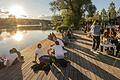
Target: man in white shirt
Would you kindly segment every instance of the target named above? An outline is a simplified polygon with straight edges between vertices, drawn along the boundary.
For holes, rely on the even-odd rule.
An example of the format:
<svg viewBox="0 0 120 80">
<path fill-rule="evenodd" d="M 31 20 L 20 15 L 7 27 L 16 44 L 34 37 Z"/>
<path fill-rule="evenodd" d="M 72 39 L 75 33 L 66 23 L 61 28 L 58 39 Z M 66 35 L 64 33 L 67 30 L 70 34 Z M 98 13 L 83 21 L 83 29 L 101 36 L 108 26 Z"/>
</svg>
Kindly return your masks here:
<svg viewBox="0 0 120 80">
<path fill-rule="evenodd" d="M 58 41 L 59 42 L 59 46 L 60 44 L 63 48 L 64 46 L 64 45 L 63 41 L 55 36 L 54 37 L 54 41 Z"/>
<path fill-rule="evenodd" d="M 58 39 L 57 40 L 62 47 L 64 47 L 64 44 L 62 40 Z"/>
<path fill-rule="evenodd" d="M 55 45 L 51 47 L 52 48 L 48 50 L 48 55 L 49 53 L 49 51 L 53 49 L 54 50 L 55 58 L 58 59 L 63 59 L 64 57 L 64 51 L 62 47 L 57 40 L 56 42 L 55 40 Z"/>
<path fill-rule="evenodd" d="M 52 55 L 54 52 L 54 56 L 51 56 L 53 61 L 57 66 L 66 67 L 67 67 L 67 63 L 69 63 L 69 61 L 68 61 L 64 58 L 64 54 L 65 52 L 63 48 L 59 43 L 58 41 L 55 41 L 55 45 L 51 47 L 52 48 L 48 50 L 48 54 Z M 49 53 L 50 50 L 53 50 L 52 54 Z"/>
</svg>

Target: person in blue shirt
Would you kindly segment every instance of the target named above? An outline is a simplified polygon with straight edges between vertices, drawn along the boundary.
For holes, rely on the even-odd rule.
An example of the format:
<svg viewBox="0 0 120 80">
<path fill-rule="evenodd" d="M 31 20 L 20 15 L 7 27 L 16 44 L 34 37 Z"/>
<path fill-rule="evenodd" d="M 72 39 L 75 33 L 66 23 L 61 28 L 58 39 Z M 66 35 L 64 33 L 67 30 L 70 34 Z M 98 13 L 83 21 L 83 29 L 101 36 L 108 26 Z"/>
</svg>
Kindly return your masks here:
<svg viewBox="0 0 120 80">
<path fill-rule="evenodd" d="M 91 34 L 93 39 L 93 43 L 91 51 L 95 51 L 98 50 L 100 43 L 100 29 L 101 31 L 100 21 L 96 20 L 91 27 Z"/>
</svg>

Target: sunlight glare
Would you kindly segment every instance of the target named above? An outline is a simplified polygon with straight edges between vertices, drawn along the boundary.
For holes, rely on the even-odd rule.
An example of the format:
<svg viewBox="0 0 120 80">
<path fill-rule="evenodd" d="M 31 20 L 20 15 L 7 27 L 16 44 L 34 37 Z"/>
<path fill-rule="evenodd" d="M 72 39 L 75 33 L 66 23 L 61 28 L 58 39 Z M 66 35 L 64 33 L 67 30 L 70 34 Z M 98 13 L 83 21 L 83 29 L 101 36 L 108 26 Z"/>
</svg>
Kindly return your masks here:
<svg viewBox="0 0 120 80">
<path fill-rule="evenodd" d="M 10 14 L 14 15 L 18 18 L 24 16 L 22 15 L 26 15 L 26 14 L 24 10 L 21 6 L 17 5 L 14 5 L 10 7 Z"/>
<path fill-rule="evenodd" d="M 14 39 L 17 41 L 21 41 L 23 38 L 23 34 L 21 32 L 17 31 L 17 33 L 13 36 L 13 40 Z"/>
</svg>

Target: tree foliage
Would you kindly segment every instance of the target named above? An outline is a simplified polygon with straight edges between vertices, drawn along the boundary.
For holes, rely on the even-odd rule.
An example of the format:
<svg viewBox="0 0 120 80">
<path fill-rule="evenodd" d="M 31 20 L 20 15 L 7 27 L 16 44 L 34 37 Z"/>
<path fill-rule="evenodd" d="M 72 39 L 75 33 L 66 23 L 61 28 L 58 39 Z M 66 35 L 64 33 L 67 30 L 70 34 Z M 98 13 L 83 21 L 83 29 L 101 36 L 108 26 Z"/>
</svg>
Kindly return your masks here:
<svg viewBox="0 0 120 80">
<path fill-rule="evenodd" d="M 109 19 L 112 19 L 116 17 L 116 15 L 115 4 L 112 2 L 111 2 L 108 8 L 108 13 Z"/>
<path fill-rule="evenodd" d="M 62 18 L 64 18 L 63 21 L 64 19 L 67 23 L 70 22 L 70 24 L 74 24 L 75 27 L 77 27 L 80 21 L 80 20 L 86 11 L 88 12 L 90 16 L 94 14 L 91 13 L 95 12 L 96 8 L 94 5 L 93 6 L 91 0 L 57 0 L 50 3 L 52 3 L 56 2 L 57 3 L 57 7 L 55 4 L 54 6 L 52 5 L 51 7 L 58 10 L 58 11 L 61 10 L 65 9 L 69 11 L 68 12 L 65 12 L 69 14 L 71 10 L 72 15 L 69 15 L 69 16 L 65 14 L 66 15 Z M 55 7 L 57 8 L 54 8 Z"/>
<path fill-rule="evenodd" d="M 62 25 L 66 26 L 70 26 L 72 22 L 72 19 L 73 15 L 72 11 L 67 9 L 63 9 L 61 12 L 61 15 L 63 19 Z"/>
<path fill-rule="evenodd" d="M 108 18 L 106 10 L 103 8 L 101 12 L 101 17 L 102 21 L 104 21 L 108 20 Z"/>
<path fill-rule="evenodd" d="M 117 12 L 117 16 L 120 16 L 120 7 Z"/>
<path fill-rule="evenodd" d="M 62 21 L 62 17 L 58 15 L 55 15 L 53 16 L 52 17 L 51 23 L 54 25 L 52 26 L 60 26 Z"/>
<path fill-rule="evenodd" d="M 97 9 L 95 5 L 90 4 L 88 5 L 87 5 L 86 9 L 88 13 L 88 15 L 86 16 L 90 17 L 94 16 L 95 13 Z"/>
</svg>

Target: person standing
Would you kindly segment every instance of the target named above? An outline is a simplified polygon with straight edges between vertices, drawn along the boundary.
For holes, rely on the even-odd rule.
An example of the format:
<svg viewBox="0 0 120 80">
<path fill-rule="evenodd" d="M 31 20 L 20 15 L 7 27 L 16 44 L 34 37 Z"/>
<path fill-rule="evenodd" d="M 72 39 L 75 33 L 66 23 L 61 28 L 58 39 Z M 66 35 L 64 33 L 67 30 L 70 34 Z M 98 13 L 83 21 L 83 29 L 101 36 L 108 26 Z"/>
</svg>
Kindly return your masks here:
<svg viewBox="0 0 120 80">
<path fill-rule="evenodd" d="M 91 34 L 93 39 L 93 43 L 91 51 L 95 51 L 99 49 L 100 41 L 100 28 L 101 30 L 100 22 L 97 20 L 96 20 L 91 27 Z"/>
</svg>

